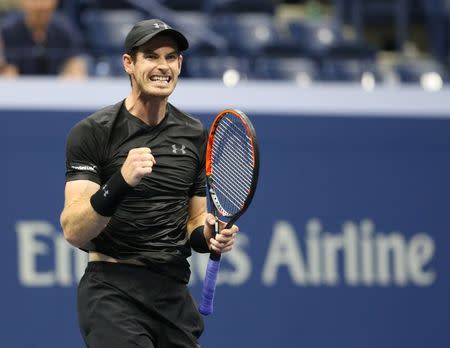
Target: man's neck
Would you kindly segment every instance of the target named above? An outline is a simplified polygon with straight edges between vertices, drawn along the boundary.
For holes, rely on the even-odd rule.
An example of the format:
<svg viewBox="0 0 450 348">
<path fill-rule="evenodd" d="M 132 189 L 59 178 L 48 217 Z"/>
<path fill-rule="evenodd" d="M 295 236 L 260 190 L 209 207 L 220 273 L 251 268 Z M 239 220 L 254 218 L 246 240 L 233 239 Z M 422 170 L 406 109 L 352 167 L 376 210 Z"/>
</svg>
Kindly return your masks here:
<svg viewBox="0 0 450 348">
<path fill-rule="evenodd" d="M 125 105 L 128 111 L 134 116 L 140 119 L 145 123 L 151 126 L 157 125 L 164 119 L 166 111 L 167 103 L 167 98 L 161 97 L 149 97 L 145 98 L 133 96 L 133 93 L 127 97 L 125 101 Z"/>
<path fill-rule="evenodd" d="M 33 18 L 27 17 L 25 17 L 26 24 L 28 28 L 32 35 L 33 39 L 37 44 L 41 44 L 45 42 L 47 37 L 48 23 L 44 23 L 39 21 L 33 20 Z"/>
</svg>

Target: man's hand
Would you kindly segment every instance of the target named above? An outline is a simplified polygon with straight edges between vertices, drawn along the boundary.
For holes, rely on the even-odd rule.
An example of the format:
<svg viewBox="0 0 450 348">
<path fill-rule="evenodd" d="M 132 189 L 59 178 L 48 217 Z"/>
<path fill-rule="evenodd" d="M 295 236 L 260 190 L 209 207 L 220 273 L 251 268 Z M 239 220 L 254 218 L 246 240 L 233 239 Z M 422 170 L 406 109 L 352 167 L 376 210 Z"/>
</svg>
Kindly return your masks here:
<svg viewBox="0 0 450 348">
<path fill-rule="evenodd" d="M 226 224 L 219 220 L 219 232 L 214 236 L 214 227 L 216 219 L 212 214 L 208 214 L 206 218 L 205 229 L 205 235 L 208 241 L 211 250 L 212 250 L 219 254 L 231 251 L 234 245 L 236 235 L 239 230 L 238 226 L 234 225 L 229 228 L 230 229 L 225 229 Z"/>
<path fill-rule="evenodd" d="M 152 169 L 156 162 L 152 154 L 151 153 L 151 149 L 146 147 L 136 148 L 130 150 L 126 159 L 121 169 L 121 173 L 123 177 L 127 184 L 133 187 L 139 184 L 141 180 L 145 175 L 149 175 L 152 171 Z"/>
</svg>

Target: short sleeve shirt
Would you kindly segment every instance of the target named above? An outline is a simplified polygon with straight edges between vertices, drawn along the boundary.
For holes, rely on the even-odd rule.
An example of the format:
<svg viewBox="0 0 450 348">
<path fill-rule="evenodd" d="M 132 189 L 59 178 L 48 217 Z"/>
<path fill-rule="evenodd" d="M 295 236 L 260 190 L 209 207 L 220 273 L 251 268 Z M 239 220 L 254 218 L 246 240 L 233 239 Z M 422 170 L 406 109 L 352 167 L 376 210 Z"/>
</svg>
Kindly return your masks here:
<svg viewBox="0 0 450 348">
<path fill-rule="evenodd" d="M 83 249 L 98 251 L 118 259 L 133 259 L 141 261 L 149 267 L 186 282 L 189 278 L 189 266 L 186 259 L 190 256 L 191 252 L 186 232 L 189 199 L 194 196 L 205 196 L 205 154 L 207 133 L 200 121 L 168 104 L 165 116 L 161 123 L 155 126 L 149 126 L 128 112 L 123 101 L 100 111 L 86 118 L 73 127 L 68 136 L 66 148 L 66 180 L 89 180 L 102 185 L 115 173 L 120 169 L 130 150 L 139 147 L 149 147 L 156 161 L 151 174 L 144 177 L 138 185 L 134 187 L 121 203 L 104 230 Z"/>
</svg>

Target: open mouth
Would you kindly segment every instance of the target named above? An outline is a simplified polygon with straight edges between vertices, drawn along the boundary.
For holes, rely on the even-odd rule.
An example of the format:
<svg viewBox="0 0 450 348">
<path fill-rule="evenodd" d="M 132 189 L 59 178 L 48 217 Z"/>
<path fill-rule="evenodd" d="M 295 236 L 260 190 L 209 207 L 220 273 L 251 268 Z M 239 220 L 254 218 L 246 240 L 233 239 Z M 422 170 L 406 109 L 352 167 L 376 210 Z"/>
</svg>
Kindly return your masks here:
<svg viewBox="0 0 450 348">
<path fill-rule="evenodd" d="M 171 81 L 171 77 L 169 76 L 164 76 L 154 75 L 150 77 L 150 81 L 154 82 L 158 82 L 167 84 Z"/>
</svg>

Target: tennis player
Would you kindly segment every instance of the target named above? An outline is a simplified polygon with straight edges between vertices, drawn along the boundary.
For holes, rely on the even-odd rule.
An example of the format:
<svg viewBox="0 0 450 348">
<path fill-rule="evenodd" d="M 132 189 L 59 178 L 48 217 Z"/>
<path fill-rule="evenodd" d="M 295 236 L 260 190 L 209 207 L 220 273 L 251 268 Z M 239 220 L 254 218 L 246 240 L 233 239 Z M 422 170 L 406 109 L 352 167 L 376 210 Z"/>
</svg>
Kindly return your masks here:
<svg viewBox="0 0 450 348">
<path fill-rule="evenodd" d="M 69 133 L 66 148 L 66 167 L 65 205 L 61 215 L 61 223 L 65 237 L 72 245 L 89 252 L 89 262 L 78 289 L 78 313 L 81 332 L 87 346 L 94 348 L 156 347 L 160 348 L 199 347 L 198 339 L 203 330 L 203 323 L 187 286 L 190 274 L 187 258 L 191 255 L 191 248 L 199 252 L 228 252 L 233 248 L 237 225 L 213 235 L 214 216 L 207 213 L 204 168 L 207 131 L 199 121 L 170 104 L 168 100 L 176 85 L 183 59 L 181 52 L 188 48 L 188 42 L 183 34 L 159 20 L 152 19 L 138 22 L 126 36 L 123 65 L 131 80 L 131 92 L 124 100 L 100 110 L 75 125 Z"/>
</svg>

